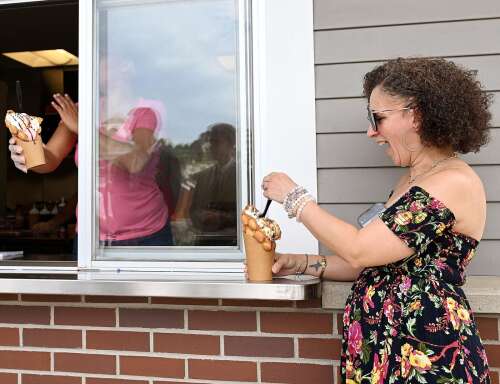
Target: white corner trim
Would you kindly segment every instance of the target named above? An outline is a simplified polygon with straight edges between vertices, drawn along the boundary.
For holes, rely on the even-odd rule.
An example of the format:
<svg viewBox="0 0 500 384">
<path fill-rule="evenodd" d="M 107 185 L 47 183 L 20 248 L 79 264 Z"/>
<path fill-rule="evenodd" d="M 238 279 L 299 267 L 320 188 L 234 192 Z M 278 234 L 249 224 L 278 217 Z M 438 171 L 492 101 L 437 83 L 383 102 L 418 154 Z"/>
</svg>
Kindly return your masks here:
<svg viewBox="0 0 500 384">
<path fill-rule="evenodd" d="M 261 180 L 268 173 L 274 171 L 285 172 L 299 184 L 304 186 L 316 197 L 317 189 L 314 69 L 313 16 L 313 0 L 254 0 L 252 17 L 253 33 L 254 124 L 255 176 L 255 202 L 258 207 L 264 207 L 265 201 L 260 190 Z M 303 226 L 288 218 L 281 206 L 275 203 L 271 205 L 269 216 L 278 221 L 282 229 L 283 237 L 278 243 L 278 252 L 318 252 L 318 242 Z"/>
</svg>

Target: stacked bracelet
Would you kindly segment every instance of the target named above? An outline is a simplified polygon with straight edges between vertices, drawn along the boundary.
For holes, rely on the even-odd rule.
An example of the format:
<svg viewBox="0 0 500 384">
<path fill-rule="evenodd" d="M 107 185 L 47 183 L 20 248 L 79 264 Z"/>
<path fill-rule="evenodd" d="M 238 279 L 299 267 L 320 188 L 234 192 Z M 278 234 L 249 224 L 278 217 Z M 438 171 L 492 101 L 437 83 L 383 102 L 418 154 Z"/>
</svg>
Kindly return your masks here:
<svg viewBox="0 0 500 384">
<path fill-rule="evenodd" d="M 287 193 L 285 197 L 283 202 L 283 206 L 288 215 L 288 218 L 299 217 L 303 209 L 308 202 L 315 199 L 307 192 L 307 190 L 301 186 L 297 186 Z"/>
<path fill-rule="evenodd" d="M 300 217 L 305 206 L 311 201 L 315 201 L 315 200 L 310 194 L 306 194 L 308 195 L 305 195 L 297 209 L 296 214 L 296 220 L 297 222 L 301 222 Z"/>
</svg>

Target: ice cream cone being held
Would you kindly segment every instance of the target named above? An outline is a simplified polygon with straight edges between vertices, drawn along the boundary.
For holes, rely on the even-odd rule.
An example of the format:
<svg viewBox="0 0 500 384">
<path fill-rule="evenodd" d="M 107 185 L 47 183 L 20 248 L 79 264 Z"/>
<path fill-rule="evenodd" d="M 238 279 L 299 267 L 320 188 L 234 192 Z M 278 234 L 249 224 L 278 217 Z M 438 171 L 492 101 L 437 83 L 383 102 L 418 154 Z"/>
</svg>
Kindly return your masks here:
<svg viewBox="0 0 500 384">
<path fill-rule="evenodd" d="M 41 130 L 40 124 L 43 119 L 23 113 L 17 113 L 8 109 L 5 119 L 5 123 L 12 136 L 9 145 L 15 145 L 14 151 L 11 150 L 13 160 L 17 168 L 25 172 L 29 169 L 46 163 L 44 153 L 43 145 L 40 134 Z"/>
<path fill-rule="evenodd" d="M 272 281 L 272 266 L 274 262 L 276 242 L 281 236 L 281 231 L 279 225 L 274 221 L 264 217 L 260 217 L 260 213 L 254 206 L 248 205 L 243 211 L 241 216 L 245 248 L 248 280 L 257 282 Z"/>
</svg>

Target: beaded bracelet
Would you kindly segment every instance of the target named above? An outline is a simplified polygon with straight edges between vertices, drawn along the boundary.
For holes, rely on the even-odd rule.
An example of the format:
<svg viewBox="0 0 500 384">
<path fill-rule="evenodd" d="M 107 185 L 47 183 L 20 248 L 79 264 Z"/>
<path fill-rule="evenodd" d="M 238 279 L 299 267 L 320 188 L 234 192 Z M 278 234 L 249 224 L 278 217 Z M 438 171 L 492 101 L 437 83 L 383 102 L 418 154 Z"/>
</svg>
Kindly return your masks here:
<svg viewBox="0 0 500 384">
<path fill-rule="evenodd" d="M 305 197 L 305 198 L 298 208 L 296 214 L 296 220 L 297 222 L 301 222 L 300 217 L 305 206 L 311 201 L 315 201 L 315 200 L 311 195 L 307 194 Z"/>
<path fill-rule="evenodd" d="M 295 217 L 296 209 L 299 203 L 300 198 L 307 194 L 307 190 L 301 186 L 297 186 L 287 193 L 284 200 L 283 205 L 284 208 L 287 213 L 289 218 Z"/>
</svg>

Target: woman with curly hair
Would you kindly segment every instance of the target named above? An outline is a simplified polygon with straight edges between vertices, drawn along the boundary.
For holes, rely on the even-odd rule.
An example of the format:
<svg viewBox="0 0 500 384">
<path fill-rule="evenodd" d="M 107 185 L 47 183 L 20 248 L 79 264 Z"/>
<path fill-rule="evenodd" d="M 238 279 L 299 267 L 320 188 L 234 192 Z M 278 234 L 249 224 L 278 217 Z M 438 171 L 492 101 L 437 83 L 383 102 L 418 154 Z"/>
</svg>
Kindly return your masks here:
<svg viewBox="0 0 500 384">
<path fill-rule="evenodd" d="M 487 359 L 469 304 L 461 287 L 465 281 L 465 270 L 476 250 L 484 231 L 486 214 L 486 199 L 482 182 L 472 168 L 458 157 L 457 153 L 477 152 L 488 140 L 490 96 L 483 92 L 474 72 L 442 59 L 398 58 L 380 65 L 364 76 L 364 93 L 368 100 L 368 136 L 383 148 L 394 164 L 408 169 L 394 187 L 387 201 L 362 229 L 358 229 L 320 208 L 306 190 L 293 182 L 285 173 L 272 173 L 263 178 L 264 196 L 283 204 L 290 217 L 296 217 L 320 241 L 333 251 L 333 255 L 278 254 L 272 271 L 277 275 L 306 274 L 334 280 L 355 280 L 345 308 L 343 320 L 344 329 L 341 365 L 343 381 L 350 384 L 363 383 L 490 383 Z"/>
</svg>

